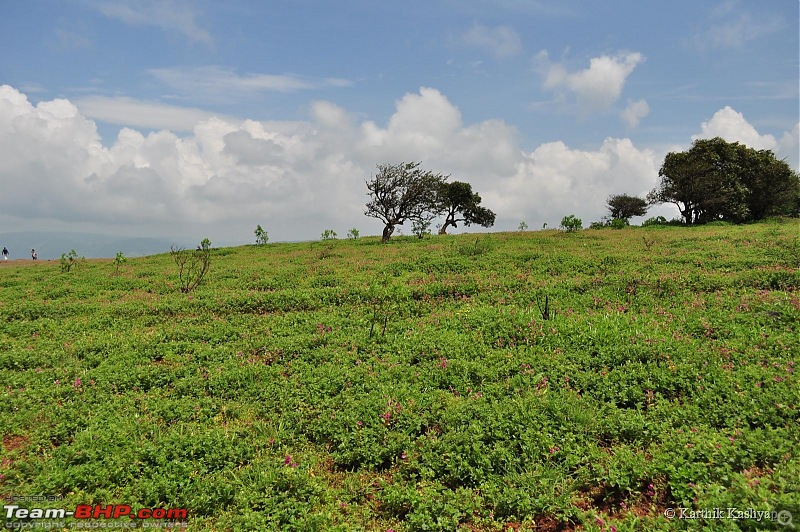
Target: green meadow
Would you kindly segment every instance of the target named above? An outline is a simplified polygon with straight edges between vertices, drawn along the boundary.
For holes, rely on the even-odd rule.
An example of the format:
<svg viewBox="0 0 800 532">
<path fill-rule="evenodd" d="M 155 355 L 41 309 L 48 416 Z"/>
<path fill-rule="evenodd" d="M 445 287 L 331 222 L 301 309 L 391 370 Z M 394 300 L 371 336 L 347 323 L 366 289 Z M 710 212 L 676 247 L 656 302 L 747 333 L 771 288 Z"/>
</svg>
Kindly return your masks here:
<svg viewBox="0 0 800 532">
<path fill-rule="evenodd" d="M 18 505 L 74 509 L 79 504 L 125 504 L 137 508 L 186 508 L 190 530 L 466 530 L 782 530 L 776 520 L 717 519 L 702 512 L 714 507 L 793 512 L 795 527 L 800 525 L 800 223 L 796 219 L 753 224 L 502 233 L 394 238 L 383 246 L 378 237 L 212 249 L 210 270 L 197 289 L 183 294 L 171 254 L 129 259 L 118 268 L 111 260 L 83 261 L 63 273 L 57 261 L 0 264 L 0 429 L 2 436 L 0 496 L 54 495 L 64 500 Z M 694 519 L 664 516 L 676 507 L 697 512 Z"/>
</svg>

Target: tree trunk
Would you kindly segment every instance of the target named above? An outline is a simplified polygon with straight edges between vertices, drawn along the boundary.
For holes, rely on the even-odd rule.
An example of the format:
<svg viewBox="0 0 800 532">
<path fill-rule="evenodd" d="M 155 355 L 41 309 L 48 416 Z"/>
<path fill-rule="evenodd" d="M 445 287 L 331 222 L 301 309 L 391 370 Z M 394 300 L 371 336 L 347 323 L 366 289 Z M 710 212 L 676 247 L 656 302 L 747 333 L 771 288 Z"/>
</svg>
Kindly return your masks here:
<svg viewBox="0 0 800 532">
<path fill-rule="evenodd" d="M 384 229 L 382 235 L 382 243 L 387 243 L 390 238 L 394 230 L 394 225 L 390 224 L 387 224 Z"/>
</svg>

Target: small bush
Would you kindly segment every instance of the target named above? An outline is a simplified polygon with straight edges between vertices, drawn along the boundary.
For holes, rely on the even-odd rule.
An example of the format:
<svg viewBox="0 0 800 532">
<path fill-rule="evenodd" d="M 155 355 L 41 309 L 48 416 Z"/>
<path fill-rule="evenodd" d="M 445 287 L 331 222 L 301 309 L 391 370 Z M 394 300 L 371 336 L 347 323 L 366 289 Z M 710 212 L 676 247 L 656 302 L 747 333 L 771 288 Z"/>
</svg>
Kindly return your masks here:
<svg viewBox="0 0 800 532">
<path fill-rule="evenodd" d="M 425 237 L 431 235 L 430 226 L 432 221 L 424 220 L 415 220 L 412 225 L 412 233 L 420 239 Z"/>
<path fill-rule="evenodd" d="M 612 219 L 609 225 L 612 229 L 622 229 L 630 226 L 629 221 L 626 219 L 621 218 Z"/>
<path fill-rule="evenodd" d="M 355 240 L 359 238 L 359 231 L 357 228 L 353 228 L 349 230 L 347 234 L 347 238 L 350 239 Z"/>
<path fill-rule="evenodd" d="M 338 236 L 336 232 L 334 230 L 330 229 L 326 229 L 321 235 L 321 240 L 336 240 Z"/>
<path fill-rule="evenodd" d="M 574 215 L 568 215 L 563 218 L 561 222 L 560 227 L 564 229 L 568 232 L 574 232 L 582 229 L 582 220 Z"/>
<path fill-rule="evenodd" d="M 210 240 L 206 238 L 201 243 L 196 250 L 191 251 L 174 246 L 171 247 L 170 253 L 179 269 L 179 283 L 182 292 L 187 293 L 196 288 L 200 283 L 210 267 Z"/>
<path fill-rule="evenodd" d="M 647 219 L 642 223 L 642 227 L 665 225 L 669 224 L 664 216 L 658 216 L 656 217 L 652 217 Z"/>
<path fill-rule="evenodd" d="M 85 257 L 79 256 L 73 248 L 69 253 L 62 253 L 60 260 L 61 270 L 62 272 L 67 273 L 72 269 L 72 267 L 80 263 L 85 260 Z"/>
<path fill-rule="evenodd" d="M 528 225 L 525 221 L 521 221 L 518 227 L 518 231 L 527 231 L 529 226 Z"/>
<path fill-rule="evenodd" d="M 123 252 L 119 251 L 121 252 L 117 252 L 115 259 L 113 261 L 115 268 L 115 274 L 118 275 L 121 267 L 127 262 L 127 258 L 124 256 Z"/>
</svg>

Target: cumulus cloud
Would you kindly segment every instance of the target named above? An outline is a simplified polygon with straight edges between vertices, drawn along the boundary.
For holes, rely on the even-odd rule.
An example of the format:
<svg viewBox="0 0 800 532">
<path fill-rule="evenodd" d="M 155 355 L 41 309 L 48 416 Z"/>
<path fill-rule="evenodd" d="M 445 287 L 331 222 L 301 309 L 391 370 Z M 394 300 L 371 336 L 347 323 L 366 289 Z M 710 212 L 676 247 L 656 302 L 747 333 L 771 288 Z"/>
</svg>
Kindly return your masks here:
<svg viewBox="0 0 800 532">
<path fill-rule="evenodd" d="M 752 148 L 774 150 L 778 144 L 774 136 L 770 135 L 762 135 L 744 118 L 743 114 L 736 111 L 727 105 L 715 113 L 710 120 L 701 123 L 701 133 L 692 137 L 691 139 L 720 137 L 730 142 L 740 142 Z"/>
<path fill-rule="evenodd" d="M 778 158 L 785 158 L 792 168 L 798 169 L 798 163 L 800 147 L 800 123 L 796 124 L 792 131 L 784 132 L 780 140 L 770 134 L 761 134 L 747 121 L 742 113 L 736 111 L 728 106 L 717 111 L 708 121 L 702 122 L 700 133 L 691 137 L 694 139 L 720 137 L 729 142 L 739 142 L 755 149 L 760 149 L 772 150 Z"/>
<path fill-rule="evenodd" d="M 519 53 L 522 49 L 522 42 L 518 33 L 512 28 L 507 26 L 489 27 L 478 24 L 476 24 L 462 34 L 461 41 L 466 45 L 472 47 L 486 50 L 494 56 L 500 58 L 511 56 Z"/>
<path fill-rule="evenodd" d="M 620 96 L 627 78 L 644 59 L 643 54 L 636 52 L 622 53 L 615 56 L 604 55 L 590 59 L 589 68 L 570 73 L 563 65 L 551 62 L 547 52 L 543 50 L 534 58 L 534 66 L 544 77 L 543 88 L 561 93 L 565 91 L 574 95 L 581 112 L 586 113 L 609 108 Z"/>
<path fill-rule="evenodd" d="M 623 121 L 631 128 L 637 127 L 642 118 L 646 117 L 649 113 L 650 109 L 645 99 L 635 101 L 629 101 L 628 105 L 624 111 L 620 115 Z"/>
<path fill-rule="evenodd" d="M 102 145 L 95 124 L 67 100 L 55 100 L 32 105 L 24 94 L 6 85 L 0 89 L 0 185 L 14 198 L 5 205 L 3 214 L 23 221 L 56 220 L 66 228 L 71 224 L 92 225 L 105 232 L 132 227 L 141 235 L 191 234 L 217 241 L 247 242 L 256 223 L 268 229 L 273 240 L 299 240 L 317 237 L 322 229 L 360 227 L 363 234 L 379 234 L 380 223 L 362 216 L 367 191 L 364 182 L 375 170 L 376 164 L 418 160 L 428 169 L 452 175 L 452 179 L 469 181 L 498 216 L 496 230 L 513 229 L 523 219 L 532 224 L 556 224 L 565 214 L 574 213 L 588 220 L 601 218 L 605 209 L 602 199 L 615 192 L 642 194 L 654 186 L 659 162 L 650 150 L 638 148 L 628 139 L 606 139 L 597 149 L 577 150 L 561 142 L 548 143 L 526 152 L 519 144 L 516 130 L 499 119 L 466 125 L 458 108 L 436 89 L 424 87 L 397 100 L 393 115 L 383 124 L 362 120 L 332 102 L 313 102 L 307 121 L 267 122 L 201 117 L 189 134 L 180 137 L 167 129 L 145 134 L 124 127 L 109 148 Z"/>
</svg>

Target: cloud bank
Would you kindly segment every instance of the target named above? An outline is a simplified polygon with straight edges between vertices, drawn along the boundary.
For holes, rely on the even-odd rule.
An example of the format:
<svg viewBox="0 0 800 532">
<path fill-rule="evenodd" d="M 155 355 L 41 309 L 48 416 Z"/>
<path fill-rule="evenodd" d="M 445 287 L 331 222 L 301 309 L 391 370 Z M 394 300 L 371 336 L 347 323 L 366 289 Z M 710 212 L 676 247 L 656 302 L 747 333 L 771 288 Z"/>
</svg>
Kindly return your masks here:
<svg viewBox="0 0 800 532">
<path fill-rule="evenodd" d="M 268 230 L 272 241 L 316 239 L 324 229 L 331 228 L 342 234 L 354 226 L 364 234 L 379 234 L 380 223 L 363 216 L 367 181 L 379 163 L 421 160 L 424 167 L 472 183 L 486 206 L 499 214 L 494 230 L 512 230 L 524 219 L 534 228 L 546 222 L 552 227 L 566 214 L 575 213 L 587 222 L 605 215 L 604 199 L 611 193 L 643 194 L 653 187 L 663 155 L 635 145 L 630 139 L 607 138 L 595 149 L 574 149 L 559 140 L 527 150 L 520 146 L 515 128 L 498 119 L 466 125 L 458 108 L 436 89 L 424 87 L 399 99 L 386 125 L 363 119 L 328 101 L 313 102 L 307 120 L 270 122 L 199 116 L 190 133 L 182 137 L 166 129 L 146 134 L 124 127 L 109 148 L 102 144 L 95 124 L 69 100 L 44 101 L 34 105 L 14 87 L 0 85 L 0 184 L 8 194 L 1 219 L 17 229 L 41 223 L 58 224 L 60 229 L 77 227 L 147 236 L 183 235 L 233 243 L 250 242 L 256 223 Z M 704 135 L 727 129 L 747 135 L 749 124 L 736 112 L 726 107 L 701 126 Z M 768 135 L 757 137 L 765 142 L 781 143 Z"/>
</svg>

